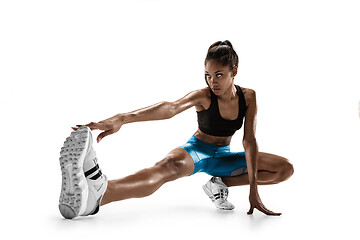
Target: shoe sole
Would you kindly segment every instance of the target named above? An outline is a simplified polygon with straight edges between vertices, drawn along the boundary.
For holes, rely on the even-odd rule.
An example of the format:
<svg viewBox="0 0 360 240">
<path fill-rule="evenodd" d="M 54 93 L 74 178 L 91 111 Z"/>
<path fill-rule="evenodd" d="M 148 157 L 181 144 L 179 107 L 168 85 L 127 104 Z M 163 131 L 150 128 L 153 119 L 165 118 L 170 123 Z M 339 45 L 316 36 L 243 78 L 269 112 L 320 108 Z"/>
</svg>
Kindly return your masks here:
<svg viewBox="0 0 360 240">
<path fill-rule="evenodd" d="M 215 203 L 215 198 L 211 191 L 206 185 L 206 184 L 202 186 L 203 189 L 206 194 L 211 200 L 218 209 L 223 210 L 232 210 L 235 208 L 227 208 L 219 206 L 218 207 Z"/>
<path fill-rule="evenodd" d="M 73 131 L 64 143 L 60 153 L 60 163 L 62 175 L 62 184 L 59 202 L 59 210 L 63 217 L 67 219 L 71 219 L 84 213 L 88 196 L 88 185 L 83 170 L 83 165 L 86 154 L 89 147 L 90 137 L 91 133 L 89 127 L 83 127 Z"/>
</svg>

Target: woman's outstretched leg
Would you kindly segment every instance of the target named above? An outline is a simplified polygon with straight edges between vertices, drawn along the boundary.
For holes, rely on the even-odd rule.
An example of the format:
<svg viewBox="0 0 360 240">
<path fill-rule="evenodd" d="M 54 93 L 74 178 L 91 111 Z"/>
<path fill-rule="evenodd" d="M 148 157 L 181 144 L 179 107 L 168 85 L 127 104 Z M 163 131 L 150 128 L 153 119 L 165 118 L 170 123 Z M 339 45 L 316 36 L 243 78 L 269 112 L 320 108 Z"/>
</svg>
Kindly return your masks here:
<svg viewBox="0 0 360 240">
<path fill-rule="evenodd" d="M 157 163 L 152 167 L 144 169 L 132 175 L 119 179 L 108 181 L 107 189 L 100 205 L 104 205 L 111 202 L 123 200 L 131 198 L 139 198 L 149 196 L 162 186 L 165 183 L 182 177 L 191 175 L 194 170 L 194 162 L 186 150 L 180 148 L 176 148 L 169 153 L 163 160 Z"/>
<path fill-rule="evenodd" d="M 257 185 L 263 185 L 276 184 L 284 181 L 291 177 L 294 171 L 293 165 L 289 161 L 289 160 L 283 157 L 272 154 L 262 152 L 258 152 L 258 161 Z M 247 172 L 246 173 L 238 176 L 230 177 L 222 177 L 222 181 L 229 187 L 234 186 L 249 185 L 249 180 Z"/>
</svg>

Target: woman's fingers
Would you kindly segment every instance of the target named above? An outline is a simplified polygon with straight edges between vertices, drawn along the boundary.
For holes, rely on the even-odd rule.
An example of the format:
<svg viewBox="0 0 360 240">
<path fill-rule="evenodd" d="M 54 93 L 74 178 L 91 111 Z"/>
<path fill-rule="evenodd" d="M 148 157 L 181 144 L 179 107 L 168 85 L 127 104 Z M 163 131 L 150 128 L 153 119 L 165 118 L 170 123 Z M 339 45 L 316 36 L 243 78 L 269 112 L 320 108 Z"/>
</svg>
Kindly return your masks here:
<svg viewBox="0 0 360 240">
<path fill-rule="evenodd" d="M 87 126 L 92 130 L 98 129 L 101 130 L 106 130 L 106 131 L 103 132 L 98 135 L 97 140 L 98 143 L 105 137 L 115 132 L 113 129 L 109 129 L 107 130 L 102 124 L 91 122 L 93 123 L 91 123 L 84 125 L 76 125 L 76 127 L 70 127 L 74 130 L 78 130 L 77 129 L 83 126 Z"/>
<path fill-rule="evenodd" d="M 102 130 L 105 130 L 102 128 L 102 124 L 100 123 L 95 122 L 91 122 L 91 123 L 84 125 L 87 126 L 92 130 L 98 129 Z"/>
<path fill-rule="evenodd" d="M 259 208 L 257 209 L 267 215 L 281 216 L 280 215 L 282 214 L 280 213 L 276 213 L 271 211 L 267 209 L 263 206 L 262 206 Z"/>
<path fill-rule="evenodd" d="M 82 126 L 84 125 L 76 125 L 76 127 L 70 127 L 74 130 L 76 130 Z"/>
<path fill-rule="evenodd" d="M 86 126 L 90 128 L 92 130 L 108 130 L 106 126 L 105 125 L 105 124 L 98 122 L 100 123 L 94 122 L 90 122 L 92 123 L 89 123 L 85 125 L 76 125 L 76 127 L 72 127 L 72 129 L 76 130 L 81 127 Z"/>
<path fill-rule="evenodd" d="M 276 213 L 267 209 L 264 205 L 260 204 L 259 206 L 253 206 L 253 205 L 251 206 L 249 211 L 246 213 L 250 215 L 250 214 L 254 214 L 253 213 L 254 208 L 256 208 L 260 211 L 267 215 L 279 216 L 282 214 L 280 213 Z"/>
<path fill-rule="evenodd" d="M 253 214 L 254 207 L 251 205 L 250 209 L 247 213 L 248 215 Z"/>
<path fill-rule="evenodd" d="M 115 130 L 111 129 L 106 131 L 105 131 L 99 134 L 97 138 L 97 142 L 99 143 L 103 138 L 115 132 L 113 131 Z"/>
<path fill-rule="evenodd" d="M 87 126 L 85 125 L 76 125 L 76 127 L 70 127 L 74 130 L 76 130 L 80 128 L 80 127 Z"/>
</svg>

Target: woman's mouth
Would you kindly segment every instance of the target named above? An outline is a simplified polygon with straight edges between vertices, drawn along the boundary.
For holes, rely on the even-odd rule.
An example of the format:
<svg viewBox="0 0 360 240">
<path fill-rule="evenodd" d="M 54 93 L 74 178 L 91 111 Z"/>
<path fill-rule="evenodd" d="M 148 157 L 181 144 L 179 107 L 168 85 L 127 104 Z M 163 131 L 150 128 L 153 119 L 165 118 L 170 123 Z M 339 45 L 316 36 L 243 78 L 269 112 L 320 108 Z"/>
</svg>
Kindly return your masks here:
<svg viewBox="0 0 360 240">
<path fill-rule="evenodd" d="M 211 89 L 215 92 L 219 92 L 220 90 L 220 88 L 213 88 Z"/>
</svg>

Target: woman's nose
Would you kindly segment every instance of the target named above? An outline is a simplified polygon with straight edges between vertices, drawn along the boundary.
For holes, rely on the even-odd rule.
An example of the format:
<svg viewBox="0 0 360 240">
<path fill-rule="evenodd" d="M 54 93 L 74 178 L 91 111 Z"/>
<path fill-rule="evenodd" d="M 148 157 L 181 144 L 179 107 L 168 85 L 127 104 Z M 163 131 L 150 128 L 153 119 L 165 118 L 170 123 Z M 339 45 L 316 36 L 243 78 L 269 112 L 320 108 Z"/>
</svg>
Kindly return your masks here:
<svg viewBox="0 0 360 240">
<path fill-rule="evenodd" d="M 212 78 L 211 83 L 213 85 L 217 85 L 217 81 L 214 80 L 214 78 Z"/>
</svg>

